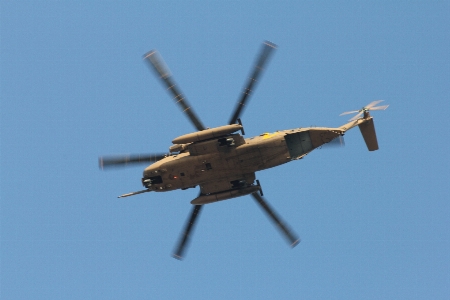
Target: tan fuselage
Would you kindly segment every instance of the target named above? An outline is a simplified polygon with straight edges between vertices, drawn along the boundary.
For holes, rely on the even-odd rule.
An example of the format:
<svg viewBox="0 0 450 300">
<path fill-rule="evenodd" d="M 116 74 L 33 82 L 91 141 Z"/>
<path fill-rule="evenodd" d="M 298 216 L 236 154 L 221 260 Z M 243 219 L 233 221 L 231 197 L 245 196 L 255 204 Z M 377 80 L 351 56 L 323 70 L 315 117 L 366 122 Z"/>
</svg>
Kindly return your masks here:
<svg viewBox="0 0 450 300">
<path fill-rule="evenodd" d="M 255 172 L 270 168 L 301 158 L 316 148 L 332 140 L 345 132 L 342 128 L 300 128 L 289 130 L 279 131 L 272 133 L 266 133 L 250 138 L 244 139 L 240 134 L 231 134 L 221 139 L 211 139 L 186 145 L 186 150 L 178 154 L 169 156 L 147 167 L 144 172 L 143 185 L 154 191 L 169 191 L 177 189 L 185 189 L 199 185 L 203 194 L 215 193 L 235 188 L 240 184 L 248 185 L 253 183 L 255 179 Z M 228 138 L 228 144 L 223 141 Z M 151 180 L 151 185 L 147 185 Z M 230 137 L 232 141 L 230 146 Z"/>
</svg>

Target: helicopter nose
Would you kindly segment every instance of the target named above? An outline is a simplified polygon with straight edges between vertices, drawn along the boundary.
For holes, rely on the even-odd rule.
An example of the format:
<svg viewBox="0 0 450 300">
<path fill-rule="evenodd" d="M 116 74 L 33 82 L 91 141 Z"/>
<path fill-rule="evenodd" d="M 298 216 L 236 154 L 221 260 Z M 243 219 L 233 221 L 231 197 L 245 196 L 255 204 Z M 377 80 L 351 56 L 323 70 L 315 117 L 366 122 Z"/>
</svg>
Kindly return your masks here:
<svg viewBox="0 0 450 300">
<path fill-rule="evenodd" d="M 143 175 L 144 178 L 150 178 L 157 177 L 155 176 L 161 177 L 162 173 L 160 170 L 153 168 L 150 166 L 144 170 Z"/>
<path fill-rule="evenodd" d="M 144 169 L 143 173 L 143 177 L 149 177 L 151 173 L 151 171 L 150 167 L 148 167 Z"/>
</svg>

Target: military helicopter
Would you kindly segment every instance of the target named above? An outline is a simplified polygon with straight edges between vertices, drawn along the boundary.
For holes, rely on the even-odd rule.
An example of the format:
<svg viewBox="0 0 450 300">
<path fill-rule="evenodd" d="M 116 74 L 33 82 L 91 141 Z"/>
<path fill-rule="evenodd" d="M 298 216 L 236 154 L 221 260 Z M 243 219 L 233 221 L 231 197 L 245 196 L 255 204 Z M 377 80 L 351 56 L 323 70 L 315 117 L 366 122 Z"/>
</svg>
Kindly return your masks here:
<svg viewBox="0 0 450 300">
<path fill-rule="evenodd" d="M 155 72 L 178 105 L 198 131 L 177 137 L 172 141 L 173 145 L 169 147 L 169 153 L 99 157 L 99 165 L 101 169 L 109 167 L 153 163 L 145 168 L 141 182 L 146 189 L 118 196 L 122 198 L 149 192 L 165 192 L 181 189 L 200 187 L 200 194 L 190 202 L 194 205 L 172 257 L 182 259 L 192 231 L 203 205 L 250 194 L 266 213 L 287 240 L 291 247 L 295 247 L 301 240 L 282 220 L 263 197 L 263 193 L 260 183 L 256 178 L 255 172 L 278 166 L 285 163 L 303 158 L 313 150 L 331 142 L 342 143 L 342 137 L 350 128 L 359 127 L 369 151 L 377 150 L 378 146 L 373 119 L 368 111 L 385 110 L 389 105 L 375 106 L 384 100 L 376 100 L 359 110 L 347 112 L 340 115 L 358 113 L 349 122 L 337 128 L 317 127 L 299 128 L 266 133 L 254 137 L 244 138 L 244 128 L 239 118 L 276 45 L 266 40 L 263 45 L 246 84 L 227 125 L 214 128 L 205 127 L 175 83 L 167 66 L 157 51 L 153 50 L 144 55 L 144 59 Z"/>
</svg>

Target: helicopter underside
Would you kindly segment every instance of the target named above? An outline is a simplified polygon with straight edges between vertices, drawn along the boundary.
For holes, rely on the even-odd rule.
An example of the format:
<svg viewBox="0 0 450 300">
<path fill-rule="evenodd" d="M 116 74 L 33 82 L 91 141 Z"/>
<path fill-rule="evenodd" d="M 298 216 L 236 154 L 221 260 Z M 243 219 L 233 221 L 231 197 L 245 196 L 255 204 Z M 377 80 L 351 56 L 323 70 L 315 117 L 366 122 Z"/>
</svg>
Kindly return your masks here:
<svg viewBox="0 0 450 300">
<path fill-rule="evenodd" d="M 252 138 L 244 139 L 239 134 L 235 134 L 210 140 L 193 143 L 187 146 L 186 152 L 169 156 L 151 165 L 145 169 L 142 183 L 145 188 L 158 192 L 163 192 L 200 186 L 201 194 L 205 195 L 214 194 L 246 189 L 255 185 L 255 172 L 274 167 L 303 157 L 316 148 L 331 141 L 342 133 L 337 128 L 300 128 L 263 134 Z M 222 196 L 223 200 L 239 196 L 239 193 L 233 193 L 233 197 Z M 223 144 L 223 140 L 230 140 L 231 142 Z"/>
</svg>

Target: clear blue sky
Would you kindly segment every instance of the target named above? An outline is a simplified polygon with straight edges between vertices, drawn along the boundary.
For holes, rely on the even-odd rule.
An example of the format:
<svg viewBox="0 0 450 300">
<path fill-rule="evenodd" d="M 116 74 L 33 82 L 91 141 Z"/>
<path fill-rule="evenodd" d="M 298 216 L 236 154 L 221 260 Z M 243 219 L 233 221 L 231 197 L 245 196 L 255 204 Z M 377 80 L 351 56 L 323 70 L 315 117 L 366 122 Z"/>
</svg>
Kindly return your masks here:
<svg viewBox="0 0 450 300">
<path fill-rule="evenodd" d="M 0 1 L 1 43 L 1 246 L 1 299 L 434 299 L 450 299 L 450 166 L 449 162 L 450 68 L 450 1 L 177 1 Z M 208 128 L 226 124 L 263 40 L 270 40 L 279 46 L 242 117 L 247 137 L 277 130 L 310 126 L 341 126 L 349 117 L 338 117 L 342 111 L 358 109 L 376 99 L 384 99 L 389 109 L 373 113 L 380 147 L 380 151 L 368 152 L 358 129 L 347 132 L 345 148 L 316 150 L 302 160 L 257 173 L 267 199 L 303 240 L 291 250 L 250 196 L 208 205 L 203 209 L 184 262 L 170 256 L 198 191 L 192 190 L 145 194 L 118 200 L 117 195 L 141 189 L 142 166 L 105 172 L 98 169 L 97 158 L 101 155 L 167 151 L 173 138 L 194 130 L 141 58 L 144 53 L 158 48 L 185 94 Z"/>
</svg>

